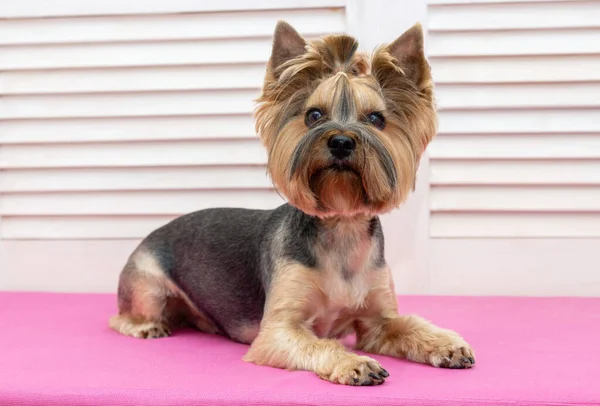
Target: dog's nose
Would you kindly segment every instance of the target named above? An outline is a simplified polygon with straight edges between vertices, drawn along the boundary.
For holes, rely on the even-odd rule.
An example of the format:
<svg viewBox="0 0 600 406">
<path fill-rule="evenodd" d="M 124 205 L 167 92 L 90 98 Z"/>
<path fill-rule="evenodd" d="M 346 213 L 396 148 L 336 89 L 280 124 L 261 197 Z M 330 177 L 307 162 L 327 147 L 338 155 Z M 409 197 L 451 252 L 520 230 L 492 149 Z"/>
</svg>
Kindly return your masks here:
<svg viewBox="0 0 600 406">
<path fill-rule="evenodd" d="M 356 145 L 355 141 L 351 138 L 347 136 L 341 135 L 336 135 L 331 137 L 328 141 L 328 146 L 332 155 L 339 159 L 347 158 L 352 152 L 355 149 Z"/>
</svg>

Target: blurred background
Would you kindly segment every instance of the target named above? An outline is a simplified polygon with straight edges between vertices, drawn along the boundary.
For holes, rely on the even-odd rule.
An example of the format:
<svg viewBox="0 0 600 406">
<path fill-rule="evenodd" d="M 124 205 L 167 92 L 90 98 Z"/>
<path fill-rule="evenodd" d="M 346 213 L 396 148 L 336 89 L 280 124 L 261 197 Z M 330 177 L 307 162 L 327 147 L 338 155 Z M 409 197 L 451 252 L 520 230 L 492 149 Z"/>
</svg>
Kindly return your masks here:
<svg viewBox="0 0 600 406">
<path fill-rule="evenodd" d="M 437 86 L 441 130 L 421 163 L 417 190 L 403 208 L 383 217 L 388 262 L 392 265 L 398 294 L 600 296 L 600 1 L 468 0 L 250 0 L 139 0 L 0 0 L 0 290 L 115 292 L 118 275 L 129 253 L 147 233 L 180 214 L 215 205 L 270 209 L 282 203 L 265 174 L 266 156 L 255 134 L 252 117 L 253 99 L 258 95 L 276 21 L 284 18 L 308 38 L 343 32 L 357 36 L 364 51 L 393 40 L 418 20 L 424 24 L 428 56 Z"/>
</svg>

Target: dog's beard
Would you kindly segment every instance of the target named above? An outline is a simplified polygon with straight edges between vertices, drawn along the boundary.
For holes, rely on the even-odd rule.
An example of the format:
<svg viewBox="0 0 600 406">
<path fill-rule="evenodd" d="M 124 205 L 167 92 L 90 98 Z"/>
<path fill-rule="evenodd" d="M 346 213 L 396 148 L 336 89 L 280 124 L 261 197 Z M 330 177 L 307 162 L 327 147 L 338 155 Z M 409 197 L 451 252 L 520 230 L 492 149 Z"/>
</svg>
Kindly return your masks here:
<svg viewBox="0 0 600 406">
<path fill-rule="evenodd" d="M 379 138 L 366 127 L 359 124 L 342 127 L 335 123 L 329 122 L 312 129 L 302 137 L 294 150 L 288 166 L 289 181 L 292 186 L 288 195 L 290 202 L 306 212 L 320 216 L 349 216 L 361 213 L 376 213 L 393 201 L 397 187 L 398 178 L 391 155 Z M 325 141 L 331 136 L 340 133 L 349 134 L 356 139 L 357 147 L 349 158 L 342 160 L 336 159 L 331 156 Z"/>
<path fill-rule="evenodd" d="M 326 167 L 319 169 L 312 174 L 309 181 L 309 188 L 316 198 L 319 211 L 323 213 L 351 213 L 359 209 L 364 205 L 366 198 L 366 192 L 363 186 L 363 182 L 361 173 L 354 169 L 349 164 L 336 162 Z"/>
</svg>

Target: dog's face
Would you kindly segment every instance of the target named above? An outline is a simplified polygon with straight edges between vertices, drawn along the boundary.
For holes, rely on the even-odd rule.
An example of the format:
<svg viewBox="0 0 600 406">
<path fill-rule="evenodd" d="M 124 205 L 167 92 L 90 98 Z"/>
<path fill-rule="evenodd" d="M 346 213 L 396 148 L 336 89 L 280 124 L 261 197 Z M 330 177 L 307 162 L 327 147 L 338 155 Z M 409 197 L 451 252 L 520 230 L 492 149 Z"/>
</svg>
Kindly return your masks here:
<svg viewBox="0 0 600 406">
<path fill-rule="evenodd" d="M 330 36 L 308 43 L 286 22 L 279 22 L 275 30 L 272 53 L 268 65 L 263 89 L 256 112 L 257 129 L 268 152 L 268 171 L 276 188 L 295 206 L 307 214 L 323 217 L 384 213 L 400 205 L 414 188 L 416 173 L 421 156 L 436 131 L 436 117 L 430 69 L 423 52 L 423 36 L 421 26 L 415 25 L 392 43 L 376 50 L 371 58 L 357 52 L 358 43 L 354 38 L 343 35 Z"/>
</svg>

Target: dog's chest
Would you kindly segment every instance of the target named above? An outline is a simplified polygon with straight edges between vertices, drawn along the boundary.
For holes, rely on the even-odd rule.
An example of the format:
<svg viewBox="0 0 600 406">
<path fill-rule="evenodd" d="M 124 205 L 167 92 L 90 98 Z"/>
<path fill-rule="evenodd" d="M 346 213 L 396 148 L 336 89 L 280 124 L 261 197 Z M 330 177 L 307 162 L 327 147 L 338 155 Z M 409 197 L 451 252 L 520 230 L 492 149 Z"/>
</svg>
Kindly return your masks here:
<svg viewBox="0 0 600 406">
<path fill-rule="evenodd" d="M 321 305 L 314 314 L 312 325 L 316 334 L 321 337 L 330 337 L 339 335 L 346 325 L 352 323 L 353 317 L 359 309 L 363 308 L 370 289 L 369 279 L 364 275 L 354 275 L 350 280 L 339 274 L 331 274 L 323 278 L 322 291 L 324 295 L 324 299 Z"/>
<path fill-rule="evenodd" d="M 319 283 L 324 299 L 321 306 L 314 316 L 313 328 L 318 336 L 325 337 L 338 335 L 344 327 L 352 322 L 353 316 L 358 310 L 364 307 L 367 296 L 372 287 L 373 275 L 372 254 L 375 247 L 373 241 L 367 238 L 339 242 L 335 249 L 321 253 L 320 261 L 321 266 Z"/>
</svg>

